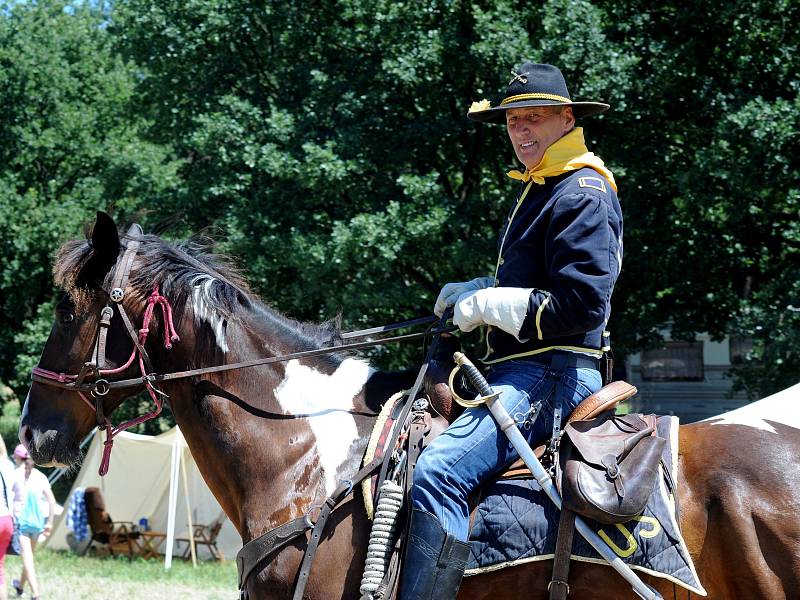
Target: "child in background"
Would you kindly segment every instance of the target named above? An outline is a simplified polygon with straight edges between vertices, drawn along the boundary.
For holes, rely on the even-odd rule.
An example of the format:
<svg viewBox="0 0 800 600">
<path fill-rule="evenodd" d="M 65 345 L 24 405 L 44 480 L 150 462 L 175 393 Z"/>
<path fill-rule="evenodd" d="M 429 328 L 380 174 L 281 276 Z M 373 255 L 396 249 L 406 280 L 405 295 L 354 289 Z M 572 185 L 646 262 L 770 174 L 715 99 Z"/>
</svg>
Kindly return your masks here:
<svg viewBox="0 0 800 600">
<path fill-rule="evenodd" d="M 13 580 L 12 584 L 18 596 L 22 596 L 26 582 L 30 584 L 32 600 L 39 600 L 39 588 L 35 570 L 34 558 L 33 553 L 40 534 L 49 535 L 52 529 L 52 520 L 55 513 L 55 499 L 46 476 L 35 467 L 32 459 L 24 446 L 20 444 L 15 448 L 14 455 L 15 462 L 19 465 L 15 473 L 14 484 L 14 515 L 20 523 L 20 541 L 23 569 L 19 580 Z M 34 505 L 38 507 L 40 500 L 45 498 L 48 503 L 49 508 L 42 524 L 42 528 L 26 526 L 24 518 L 29 494 L 35 499 Z"/>
</svg>

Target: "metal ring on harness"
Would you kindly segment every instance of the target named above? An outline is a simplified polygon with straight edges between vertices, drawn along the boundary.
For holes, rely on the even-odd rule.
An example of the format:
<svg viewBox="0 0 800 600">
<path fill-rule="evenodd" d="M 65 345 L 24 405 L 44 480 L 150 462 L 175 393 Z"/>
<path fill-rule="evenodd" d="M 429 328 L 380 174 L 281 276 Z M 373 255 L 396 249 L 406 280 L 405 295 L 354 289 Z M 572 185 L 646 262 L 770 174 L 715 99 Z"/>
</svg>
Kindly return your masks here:
<svg viewBox="0 0 800 600">
<path fill-rule="evenodd" d="M 566 595 L 569 595 L 569 591 L 570 587 L 568 582 L 560 580 L 553 580 L 549 582 L 547 588 L 549 592 L 553 584 L 565 586 L 566 590 Z"/>
<path fill-rule="evenodd" d="M 317 504 L 309 507 L 306 512 L 303 518 L 306 524 L 312 529 L 322 512 L 323 505 Z M 318 510 L 320 514 L 317 515 L 317 519 L 313 518 L 313 513 Z"/>
<path fill-rule="evenodd" d="M 110 390 L 110 386 L 109 382 L 105 379 L 99 379 L 94 382 L 94 389 L 91 390 L 91 394 L 94 396 L 104 396 L 108 394 Z"/>
</svg>

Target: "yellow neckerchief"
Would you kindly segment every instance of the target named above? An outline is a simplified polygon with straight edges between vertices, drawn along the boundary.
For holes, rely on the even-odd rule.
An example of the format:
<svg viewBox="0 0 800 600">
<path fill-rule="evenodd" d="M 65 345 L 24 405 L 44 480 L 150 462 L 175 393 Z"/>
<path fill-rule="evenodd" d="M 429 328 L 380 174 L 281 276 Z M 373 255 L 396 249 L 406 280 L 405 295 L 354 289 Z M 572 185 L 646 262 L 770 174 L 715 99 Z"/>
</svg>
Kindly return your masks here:
<svg viewBox="0 0 800 600">
<path fill-rule="evenodd" d="M 512 170 L 507 173 L 509 177 L 526 182 L 531 180 L 540 185 L 545 183 L 545 178 L 558 175 L 585 167 L 590 167 L 604 176 L 616 192 L 617 190 L 613 174 L 599 157 L 586 149 L 583 133 L 583 128 L 577 127 L 549 146 L 539 164 L 523 173 L 517 170 Z"/>
</svg>

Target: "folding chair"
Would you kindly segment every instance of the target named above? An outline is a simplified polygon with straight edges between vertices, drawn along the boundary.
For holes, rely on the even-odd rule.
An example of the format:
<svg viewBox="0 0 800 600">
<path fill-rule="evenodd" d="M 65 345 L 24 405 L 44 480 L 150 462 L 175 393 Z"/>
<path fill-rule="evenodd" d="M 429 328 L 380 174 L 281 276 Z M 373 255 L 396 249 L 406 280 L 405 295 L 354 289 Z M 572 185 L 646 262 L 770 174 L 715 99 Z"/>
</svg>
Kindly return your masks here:
<svg viewBox="0 0 800 600">
<path fill-rule="evenodd" d="M 222 526 L 226 518 L 223 514 L 220 517 L 208 525 L 198 524 L 193 524 L 193 534 L 195 546 L 203 545 L 208 547 L 209 551 L 214 559 L 218 561 L 225 561 L 223 553 L 218 549 L 216 541 Z M 186 547 L 181 558 L 188 559 L 191 551 L 191 543 L 189 537 L 176 537 L 174 541 L 186 543 Z"/>
<path fill-rule="evenodd" d="M 85 489 L 84 500 L 86 507 L 88 524 L 91 532 L 92 548 L 96 545 L 105 550 L 111 555 L 126 554 L 130 560 L 139 553 L 140 549 L 138 542 L 140 535 L 132 522 L 124 521 L 114 522 L 106 510 L 104 499 L 98 487 L 90 487 Z"/>
</svg>

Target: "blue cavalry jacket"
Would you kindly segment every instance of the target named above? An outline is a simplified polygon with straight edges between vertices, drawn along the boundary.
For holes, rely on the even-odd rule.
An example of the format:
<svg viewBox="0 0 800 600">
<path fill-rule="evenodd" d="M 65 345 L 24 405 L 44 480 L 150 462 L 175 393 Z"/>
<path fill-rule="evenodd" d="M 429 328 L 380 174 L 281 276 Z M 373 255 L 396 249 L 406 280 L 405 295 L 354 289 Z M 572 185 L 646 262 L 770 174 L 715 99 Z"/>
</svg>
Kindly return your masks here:
<svg viewBox="0 0 800 600">
<path fill-rule="evenodd" d="M 610 314 L 610 298 L 622 264 L 622 215 L 617 195 L 607 180 L 595 170 L 586 167 L 555 177 L 547 177 L 543 186 L 530 181 L 523 184 L 499 241 L 496 286 L 532 288 L 526 317 L 520 330 L 519 339 L 497 328 L 489 327 L 486 335 L 487 352 L 482 362 L 491 363 L 515 358 L 530 357 L 555 349 L 584 353 L 599 357 L 609 342 L 605 330 Z"/>
</svg>

